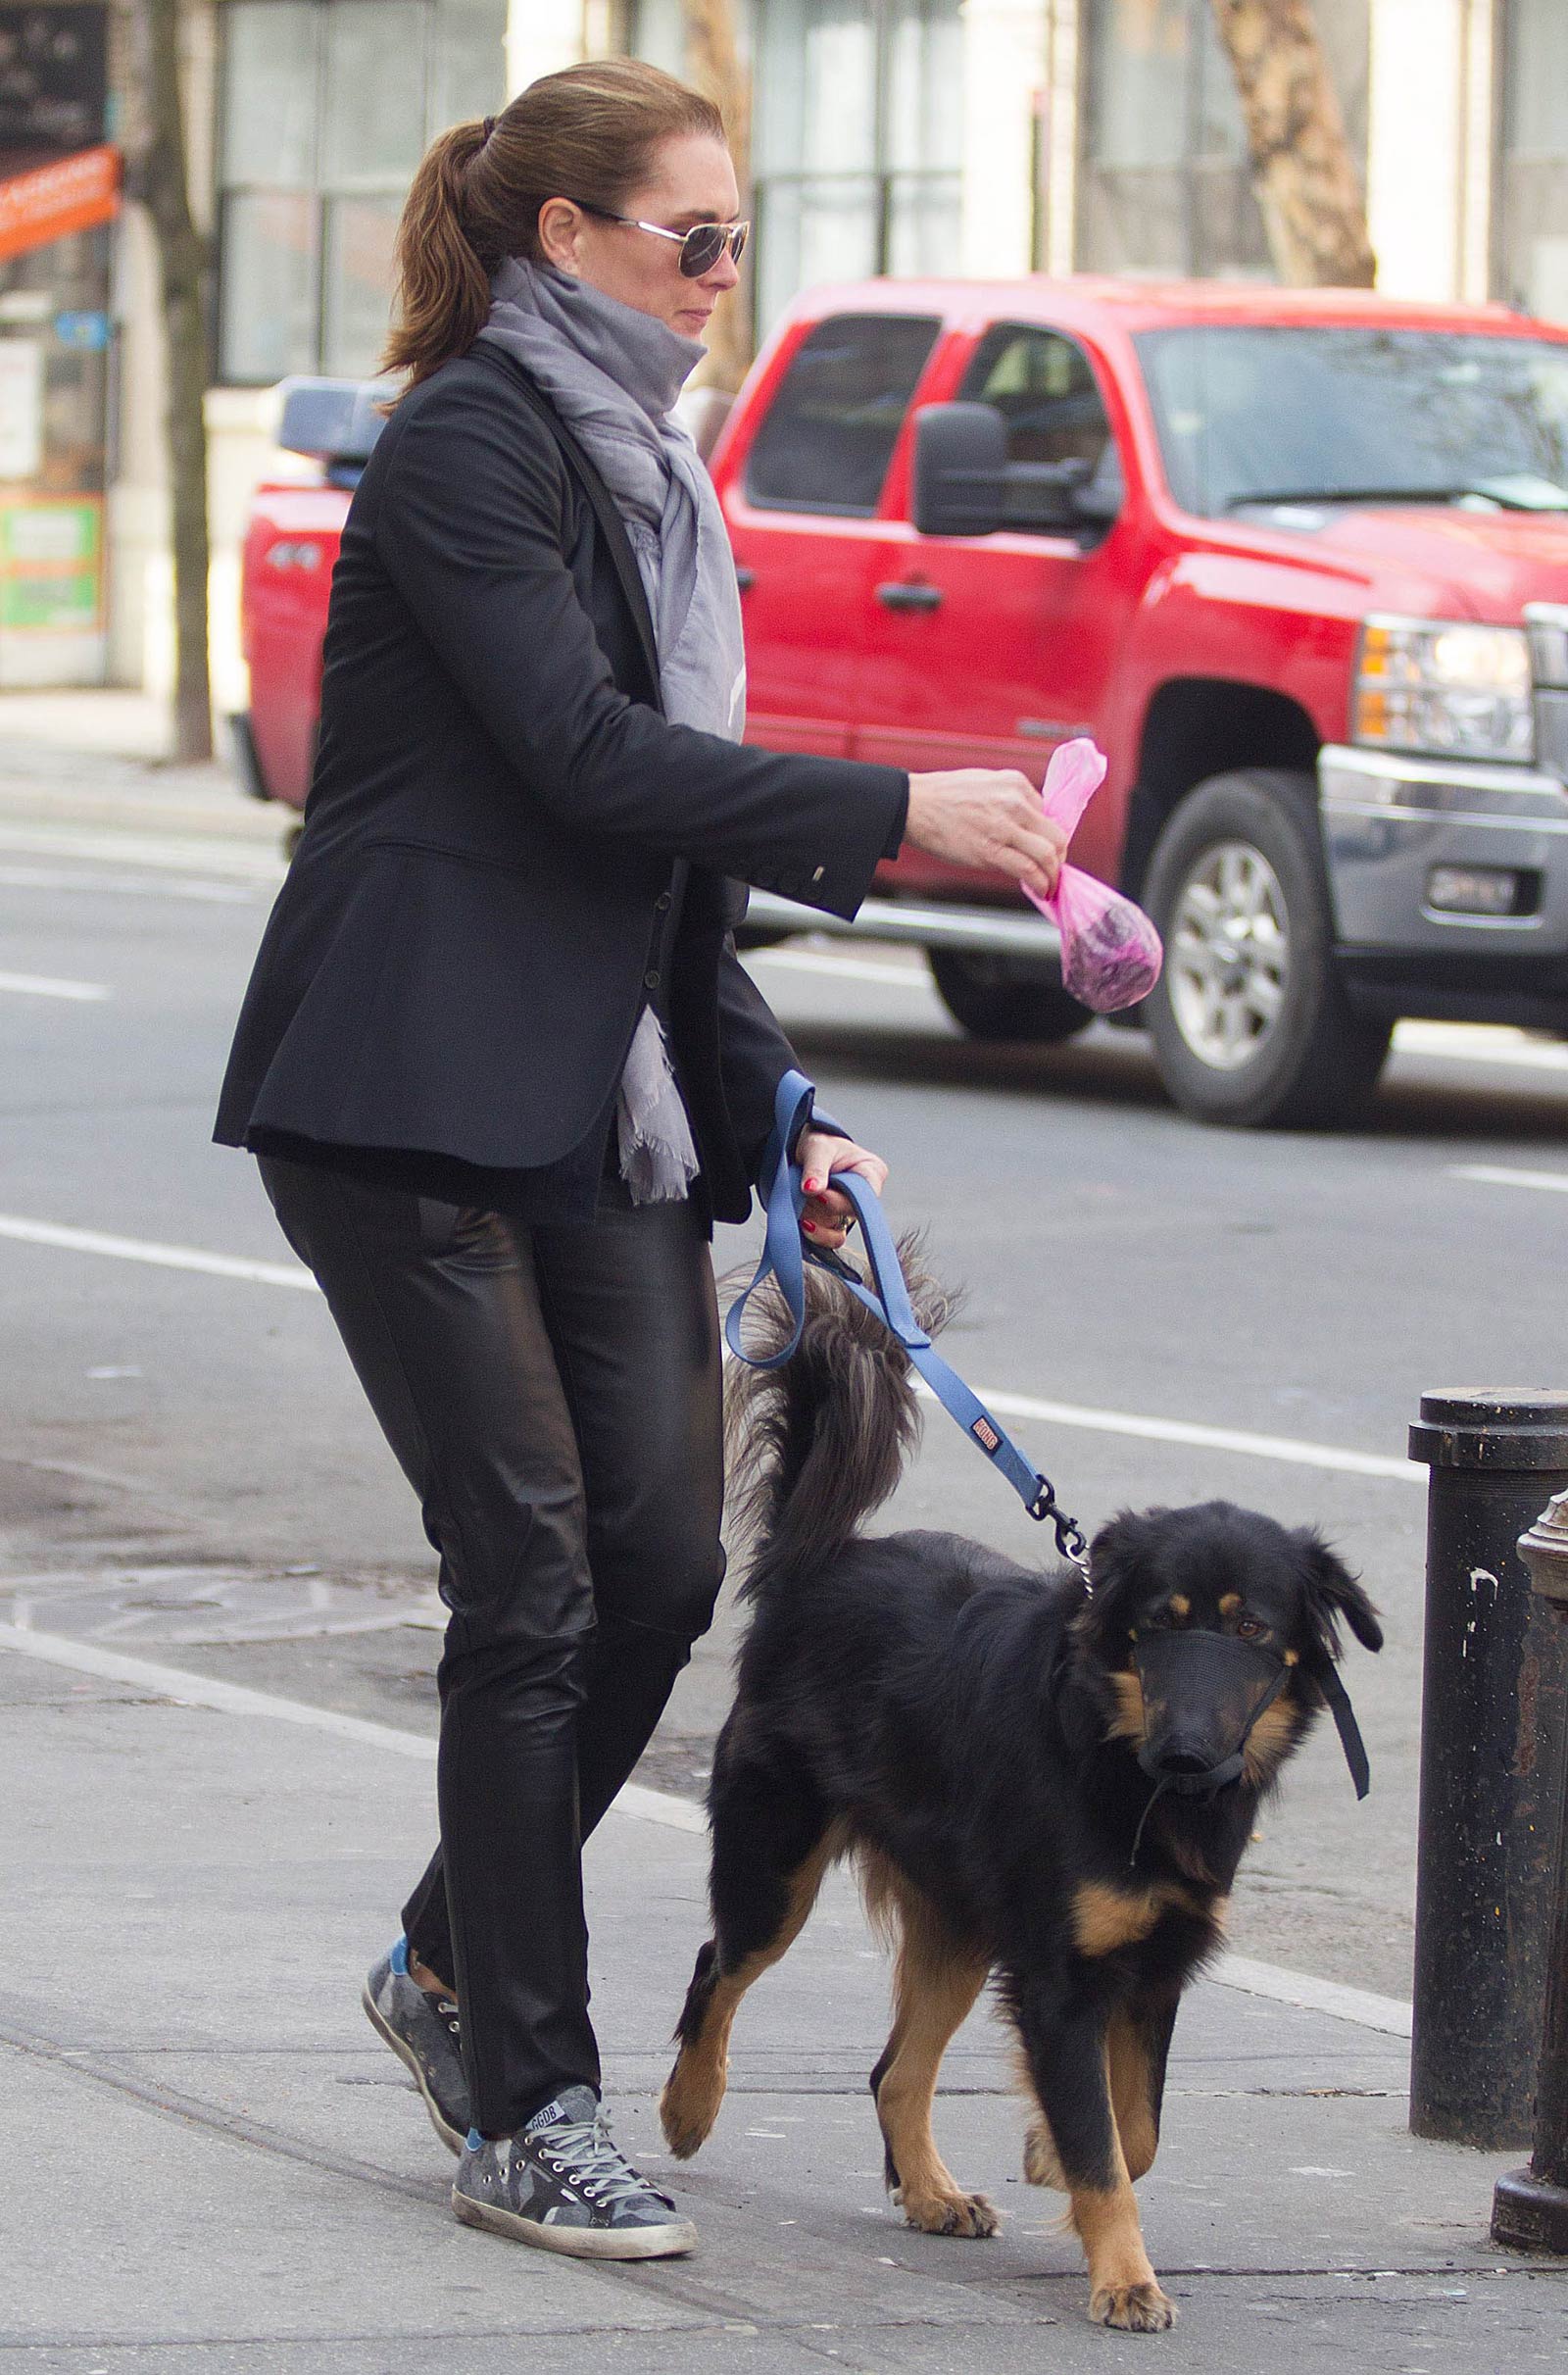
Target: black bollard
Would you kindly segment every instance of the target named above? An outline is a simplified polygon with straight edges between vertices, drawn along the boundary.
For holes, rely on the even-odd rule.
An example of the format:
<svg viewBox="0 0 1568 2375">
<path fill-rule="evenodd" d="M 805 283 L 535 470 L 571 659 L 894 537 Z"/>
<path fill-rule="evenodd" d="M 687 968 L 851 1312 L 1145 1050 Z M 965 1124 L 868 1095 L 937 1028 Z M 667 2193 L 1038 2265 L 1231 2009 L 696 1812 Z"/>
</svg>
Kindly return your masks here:
<svg viewBox="0 0 1568 2375">
<path fill-rule="evenodd" d="M 1560 1807 L 1555 1862 L 1554 1906 L 1550 1940 L 1543 2041 L 1537 2095 L 1534 2154 L 1529 2168 L 1508 2173 L 1494 2187 L 1492 2234 L 1497 2244 L 1568 2254 L 1568 1790 L 1566 1786 Z M 1518 1547 L 1537 1591 L 1553 1609 L 1560 1634 L 1568 1635 L 1568 1494 L 1558 1494 Z"/>
<path fill-rule="evenodd" d="M 1422 1396 L 1420 1422 L 1410 1430 L 1410 1458 L 1430 1466 L 1410 2126 L 1419 2135 L 1492 2149 L 1530 2142 L 1549 1952 L 1550 1889 L 1568 1716 L 1568 1632 L 1533 1591 L 1515 1548 L 1549 1495 L 1568 1486 L 1568 1392 L 1457 1390 Z"/>
</svg>

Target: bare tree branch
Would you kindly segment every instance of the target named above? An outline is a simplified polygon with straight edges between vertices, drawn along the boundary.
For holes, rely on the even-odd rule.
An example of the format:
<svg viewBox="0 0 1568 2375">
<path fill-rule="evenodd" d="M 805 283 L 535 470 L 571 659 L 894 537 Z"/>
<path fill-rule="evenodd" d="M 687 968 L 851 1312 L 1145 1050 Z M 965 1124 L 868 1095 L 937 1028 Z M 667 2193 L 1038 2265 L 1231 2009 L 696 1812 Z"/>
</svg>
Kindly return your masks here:
<svg viewBox="0 0 1568 2375">
<path fill-rule="evenodd" d="M 1367 228 L 1364 199 L 1318 32 L 1312 0 L 1211 0 L 1214 18 L 1231 62 L 1247 126 L 1253 181 L 1275 265 L 1286 283 L 1372 287 L 1376 268 Z"/>
</svg>

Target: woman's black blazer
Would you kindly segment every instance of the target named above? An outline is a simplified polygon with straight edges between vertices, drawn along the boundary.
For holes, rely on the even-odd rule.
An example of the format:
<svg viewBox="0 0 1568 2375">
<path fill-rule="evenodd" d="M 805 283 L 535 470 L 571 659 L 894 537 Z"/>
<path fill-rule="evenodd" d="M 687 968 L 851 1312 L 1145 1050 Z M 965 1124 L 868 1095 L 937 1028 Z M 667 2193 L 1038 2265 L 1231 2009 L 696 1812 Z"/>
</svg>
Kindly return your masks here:
<svg viewBox="0 0 1568 2375">
<path fill-rule="evenodd" d="M 517 364 L 482 345 L 440 369 L 396 405 L 352 500 L 334 571 L 324 648 L 320 745 L 297 853 L 267 928 L 237 1028 L 215 1133 L 221 1144 L 419 1152 L 489 1170 L 537 1170 L 604 1136 L 638 1012 L 651 996 L 665 1016 L 715 1215 L 743 1218 L 790 1047 L 735 957 L 731 934 L 749 882 L 852 916 L 903 827 L 908 780 L 902 770 L 759 751 L 670 723 L 661 716 L 652 630 L 629 544 L 593 467 Z"/>
</svg>

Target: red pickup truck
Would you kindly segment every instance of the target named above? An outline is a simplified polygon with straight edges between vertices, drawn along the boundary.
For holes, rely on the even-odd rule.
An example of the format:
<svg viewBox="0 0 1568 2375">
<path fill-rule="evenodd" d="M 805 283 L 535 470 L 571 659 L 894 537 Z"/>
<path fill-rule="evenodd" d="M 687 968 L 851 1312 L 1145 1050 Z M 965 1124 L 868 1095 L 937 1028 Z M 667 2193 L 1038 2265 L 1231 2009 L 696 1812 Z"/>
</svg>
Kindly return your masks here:
<svg viewBox="0 0 1568 2375">
<path fill-rule="evenodd" d="M 752 739 L 773 748 L 846 753 L 925 769 L 973 763 L 1042 770 L 1058 741 L 1088 733 L 1109 754 L 1109 773 L 1074 842 L 1073 859 L 1141 899 L 1165 934 L 1166 973 L 1140 1013 L 1172 1098 L 1212 1122 L 1297 1125 L 1345 1117 L 1375 1082 L 1397 1016 L 1423 1015 L 1568 1030 L 1568 333 L 1497 308 L 1407 307 L 1360 293 L 1037 279 L 994 284 L 882 280 L 809 292 L 778 326 L 717 436 L 710 458 L 745 591 Z M 334 531 L 377 422 L 366 389 L 312 381 L 290 390 L 282 442 L 318 457 L 322 483 L 259 488 L 245 553 L 242 599 L 253 706 L 236 729 L 253 790 L 299 804 L 308 783 Z M 906 851 L 850 930 L 925 946 L 940 994 L 964 1028 L 983 1038 L 1061 1039 L 1091 1019 L 1062 990 L 1054 936 L 1008 882 L 957 873 Z M 757 936 L 839 927 L 777 897 L 753 895 Z"/>
</svg>

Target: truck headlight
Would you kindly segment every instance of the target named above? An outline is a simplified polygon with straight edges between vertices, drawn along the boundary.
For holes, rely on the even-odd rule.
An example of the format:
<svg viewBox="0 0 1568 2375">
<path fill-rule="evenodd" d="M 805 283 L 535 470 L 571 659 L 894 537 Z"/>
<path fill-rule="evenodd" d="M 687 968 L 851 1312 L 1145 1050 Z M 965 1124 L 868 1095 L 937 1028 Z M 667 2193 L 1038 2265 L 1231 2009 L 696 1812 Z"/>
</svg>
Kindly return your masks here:
<svg viewBox="0 0 1568 2375">
<path fill-rule="evenodd" d="M 1361 745 L 1466 758 L 1530 762 L 1535 753 L 1529 642 L 1524 628 L 1380 617 L 1368 618 L 1362 628 L 1351 710 L 1351 739 Z"/>
</svg>

